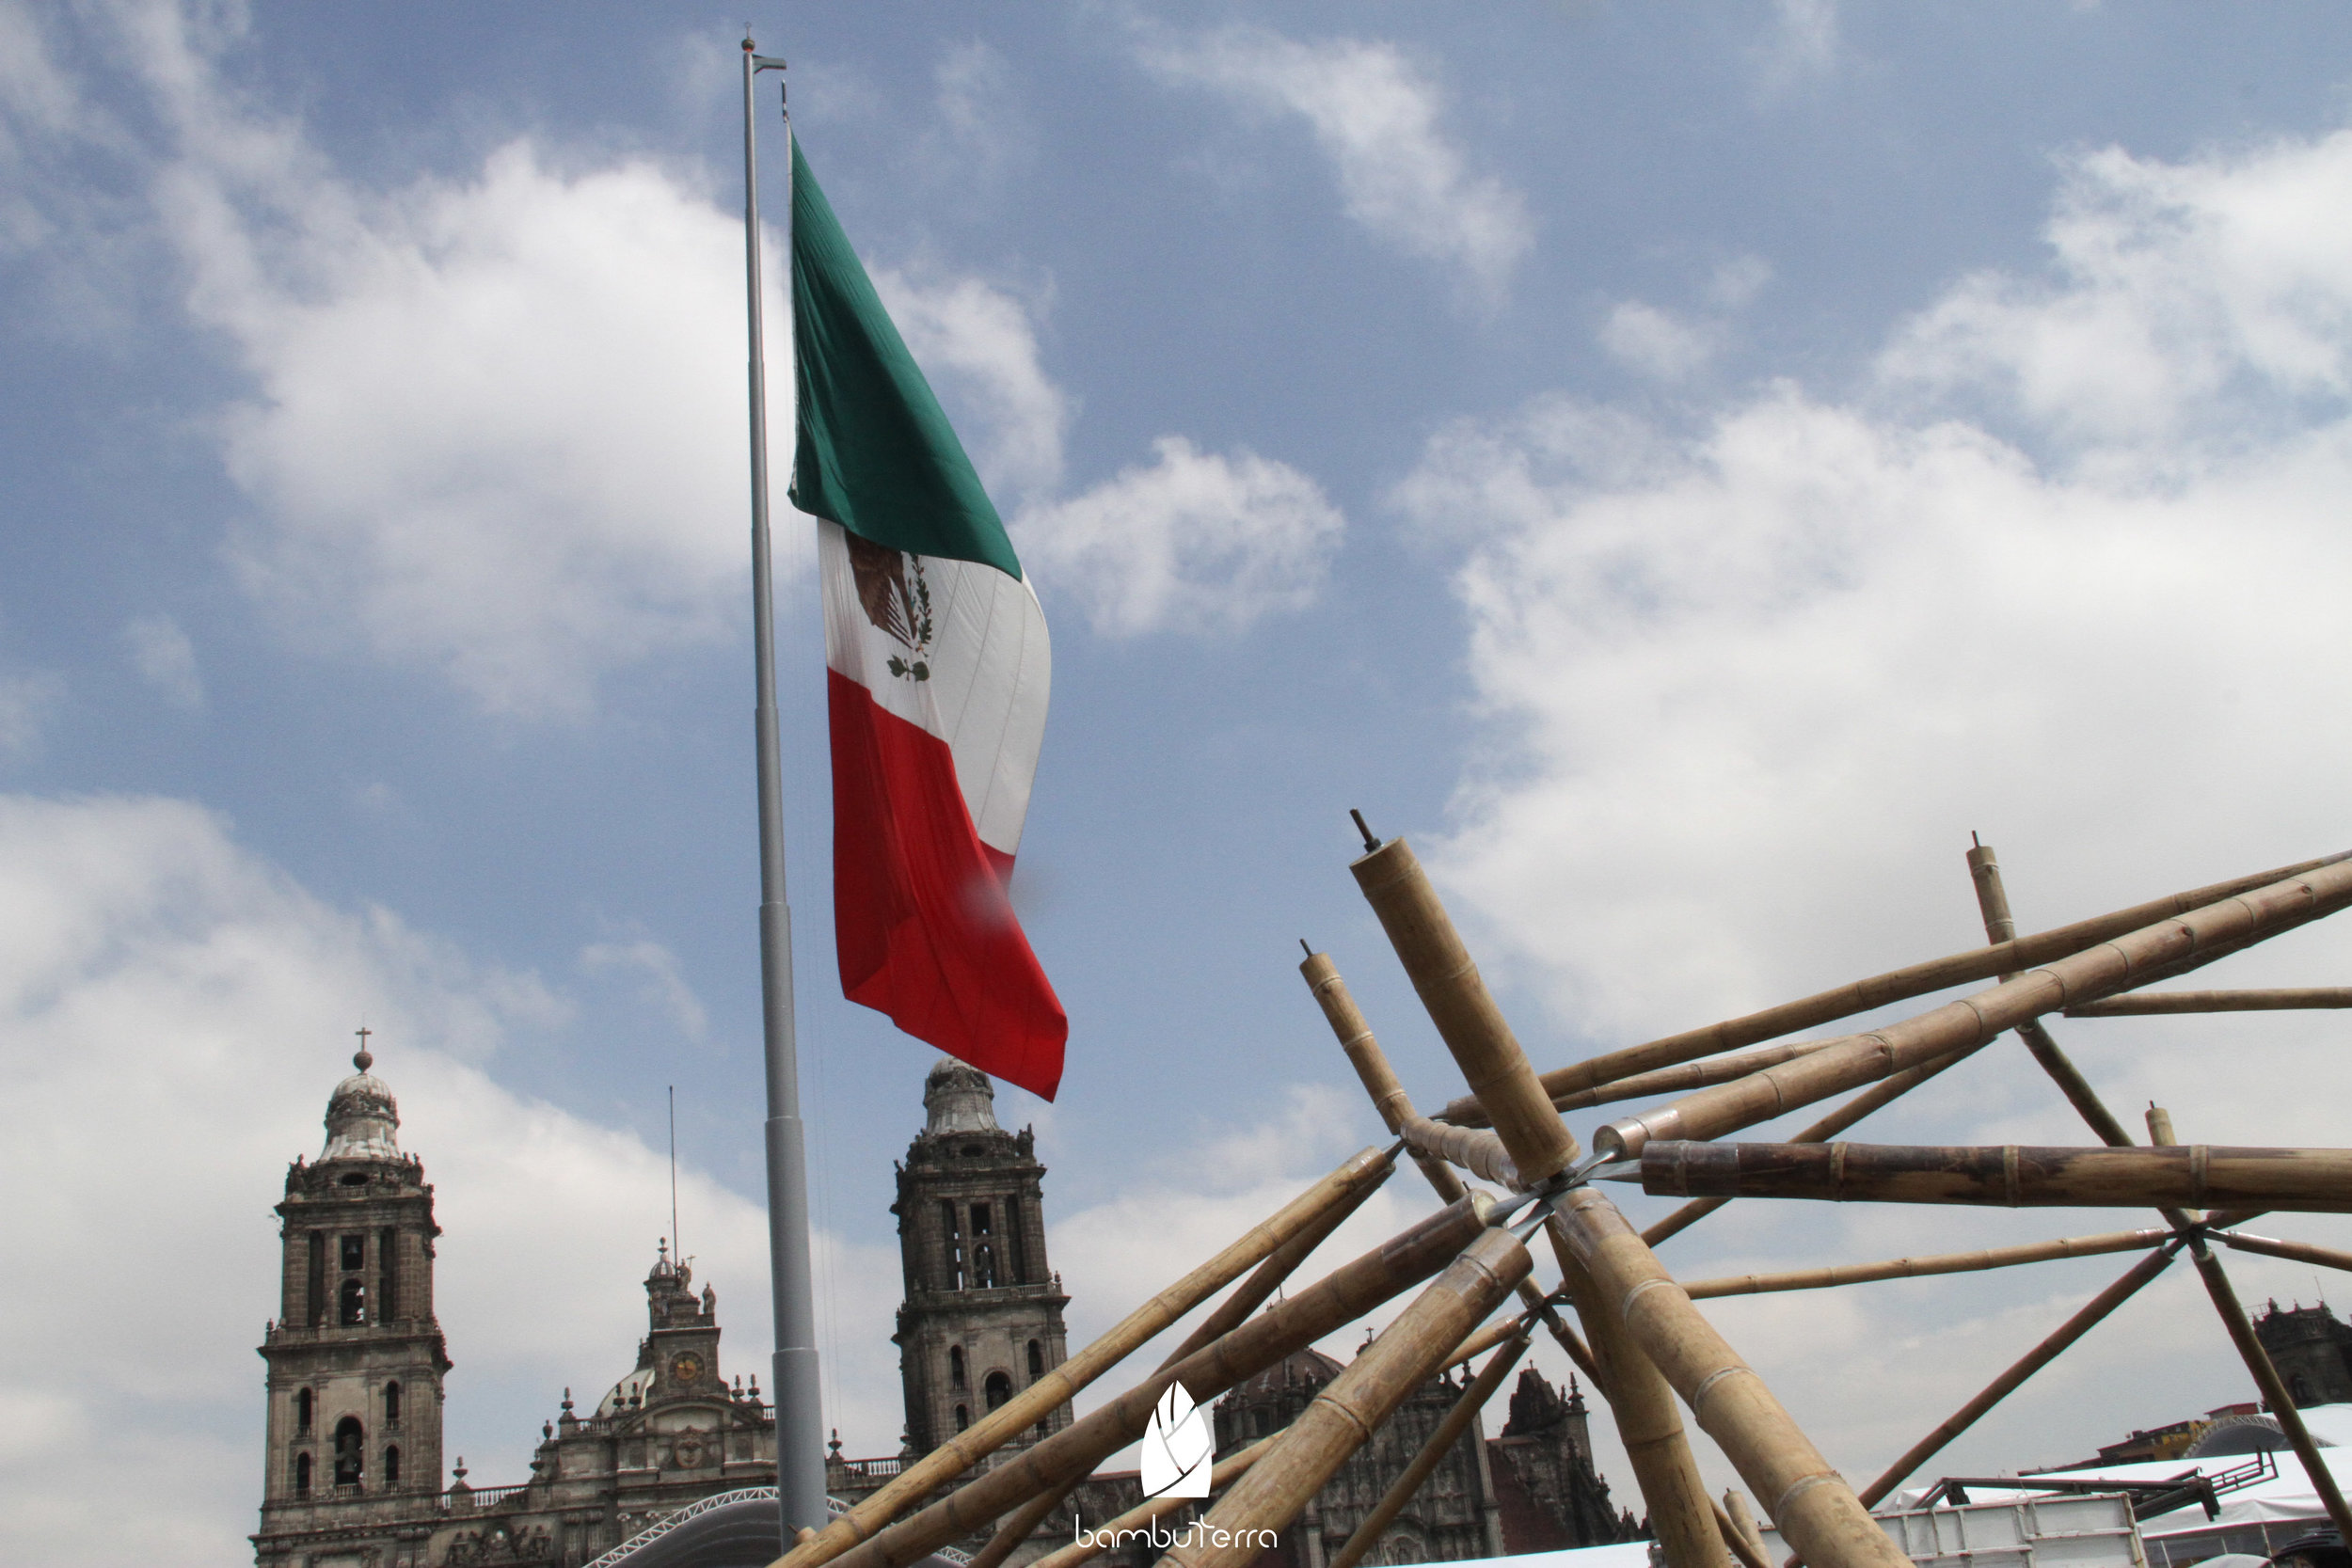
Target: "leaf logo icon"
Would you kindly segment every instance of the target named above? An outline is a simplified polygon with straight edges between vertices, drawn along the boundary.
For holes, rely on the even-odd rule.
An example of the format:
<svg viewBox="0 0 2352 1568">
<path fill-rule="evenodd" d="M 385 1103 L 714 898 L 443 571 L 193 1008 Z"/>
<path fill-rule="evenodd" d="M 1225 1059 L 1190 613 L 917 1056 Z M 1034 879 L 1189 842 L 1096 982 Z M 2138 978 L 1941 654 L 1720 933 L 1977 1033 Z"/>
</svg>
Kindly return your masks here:
<svg viewBox="0 0 2352 1568">
<path fill-rule="evenodd" d="M 1154 1405 L 1141 1447 L 1140 1478 L 1147 1497 L 1171 1497 L 1204 1499 L 1210 1493 L 1213 1445 L 1205 1418 L 1181 1383 L 1172 1381 Z"/>
</svg>

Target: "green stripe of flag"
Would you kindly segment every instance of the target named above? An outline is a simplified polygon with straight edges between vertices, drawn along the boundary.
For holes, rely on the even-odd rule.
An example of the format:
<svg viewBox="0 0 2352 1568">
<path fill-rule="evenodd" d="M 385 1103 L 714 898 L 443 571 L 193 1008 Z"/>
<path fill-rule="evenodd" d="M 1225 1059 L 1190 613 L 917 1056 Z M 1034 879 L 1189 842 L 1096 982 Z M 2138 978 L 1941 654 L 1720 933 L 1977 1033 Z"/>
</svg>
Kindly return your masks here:
<svg viewBox="0 0 2352 1568">
<path fill-rule="evenodd" d="M 794 139 L 792 278 L 796 370 L 797 440 L 789 499 L 803 512 L 824 517 L 874 543 L 924 555 L 985 562 L 1019 578 L 1022 571 L 1004 527 L 932 391 L 888 316 Z"/>
</svg>

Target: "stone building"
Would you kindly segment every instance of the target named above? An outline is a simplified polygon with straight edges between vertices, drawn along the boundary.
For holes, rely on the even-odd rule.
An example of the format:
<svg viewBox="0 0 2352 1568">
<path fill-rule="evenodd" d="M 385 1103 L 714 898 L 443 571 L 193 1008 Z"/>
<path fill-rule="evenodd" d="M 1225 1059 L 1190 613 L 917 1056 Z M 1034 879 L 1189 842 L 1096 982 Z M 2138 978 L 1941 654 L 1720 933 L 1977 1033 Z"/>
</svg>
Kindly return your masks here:
<svg viewBox="0 0 2352 1568">
<path fill-rule="evenodd" d="M 566 1389 L 520 1484 L 473 1488 L 459 1459 L 443 1486 L 442 1383 L 452 1365 L 434 1309 L 434 1197 L 419 1159 L 399 1150 L 397 1103 L 364 1049 L 328 1101 L 321 1157 L 290 1166 L 281 1205 L 280 1307 L 259 1350 L 268 1368 L 263 1498 L 255 1545 L 259 1568 L 446 1568 L 518 1562 L 577 1568 L 679 1508 L 719 1494 L 774 1483 L 774 1423 L 756 1387 L 723 1377 L 715 1295 L 662 1245 L 644 1281 L 648 1319 L 634 1365 L 583 1415 Z M 906 1419 L 900 1452 L 881 1459 L 843 1459 L 835 1442 L 827 1482 L 835 1498 L 853 1502 L 1064 1361 L 1066 1296 L 1048 1259 L 1041 1166 L 1030 1129 L 1009 1133 L 996 1123 L 991 1082 L 973 1069 L 943 1059 L 924 1084 L 925 1124 L 898 1168 L 897 1202 L 905 1292 L 896 1322 Z M 1632 1520 L 1613 1513 L 1592 1460 L 1581 1394 L 1563 1394 L 1524 1371 L 1501 1436 L 1487 1440 L 1475 1423 L 1370 1557 L 1378 1563 L 1454 1560 L 1631 1538 Z M 1438 1425 L 1460 1386 L 1431 1378 L 1318 1496 L 1263 1568 L 1321 1568 Z M 1219 1456 L 1289 1422 L 1343 1367 L 1310 1350 L 1227 1392 L 1213 1408 Z M 1041 1523 L 1009 1568 L 1069 1542 L 1079 1521 L 1097 1528 L 1143 1500 L 1138 1477 L 1131 1472 L 1094 1475 Z M 1000 1463 L 1072 1421 L 1063 1402 L 986 1462 Z M 1105 1555 L 1105 1568 L 1146 1568 L 1160 1553 L 1141 1544 Z M 1180 1529 L 1198 1508 L 1167 1517 Z"/>
<path fill-rule="evenodd" d="M 692 1291 L 691 1267 L 660 1251 L 645 1280 L 649 1324 L 633 1368 L 583 1417 L 565 1391 L 559 1418 L 545 1425 L 527 1482 L 487 1490 L 469 1486 L 462 1459 L 442 1486 L 442 1379 L 452 1367 L 433 1308 L 433 1194 L 418 1159 L 398 1150 L 396 1101 L 364 1049 L 327 1103 L 326 1146 L 315 1164 L 297 1159 L 288 1172 L 282 1216 L 281 1308 L 259 1350 L 268 1368 L 263 1503 L 255 1546 L 260 1568 L 437 1568 L 460 1564 L 532 1563 L 575 1568 L 677 1508 L 716 1493 L 774 1481 L 773 1423 L 756 1391 L 722 1379 L 715 1293 Z"/>
<path fill-rule="evenodd" d="M 2280 1309 L 2273 1299 L 2253 1326 L 2297 1407 L 2352 1402 L 2352 1326 L 2337 1319 L 2326 1305 Z"/>
</svg>

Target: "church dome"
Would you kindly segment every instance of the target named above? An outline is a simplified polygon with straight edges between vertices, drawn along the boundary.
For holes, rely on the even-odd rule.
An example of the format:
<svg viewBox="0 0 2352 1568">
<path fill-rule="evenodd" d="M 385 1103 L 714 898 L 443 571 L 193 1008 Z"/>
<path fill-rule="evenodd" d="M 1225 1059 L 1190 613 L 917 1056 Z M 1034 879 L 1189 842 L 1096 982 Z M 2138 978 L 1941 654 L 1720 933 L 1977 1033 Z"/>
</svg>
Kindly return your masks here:
<svg viewBox="0 0 2352 1568">
<path fill-rule="evenodd" d="M 324 1119 L 327 1136 L 321 1161 L 342 1159 L 399 1159 L 395 1133 L 399 1121 L 396 1101 L 389 1085 L 370 1072 L 374 1058 L 364 1048 L 352 1058 L 357 1071 L 341 1082 L 331 1094 Z"/>
<path fill-rule="evenodd" d="M 924 1091 L 928 1136 L 1001 1131 L 993 1112 L 993 1085 L 986 1074 L 957 1059 L 943 1056 L 927 1076 Z"/>
</svg>

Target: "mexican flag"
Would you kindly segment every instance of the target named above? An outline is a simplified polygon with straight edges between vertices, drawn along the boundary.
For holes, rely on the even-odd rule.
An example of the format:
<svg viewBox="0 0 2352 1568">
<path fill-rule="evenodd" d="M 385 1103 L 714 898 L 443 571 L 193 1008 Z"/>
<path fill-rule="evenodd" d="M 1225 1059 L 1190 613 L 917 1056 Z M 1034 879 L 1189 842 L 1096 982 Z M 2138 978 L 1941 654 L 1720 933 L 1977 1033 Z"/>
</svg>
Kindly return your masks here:
<svg viewBox="0 0 2352 1568">
<path fill-rule="evenodd" d="M 1014 916 L 1006 892 L 1025 822 L 1050 692 L 1050 647 L 1041 611 L 994 508 L 793 141 L 791 263 L 798 435 L 789 499 L 818 520 L 834 806 L 834 864 L 836 940 L 844 996 L 887 1014 L 902 1030 L 990 1073 L 1051 1100 L 1061 1074 L 1067 1019 Z"/>
</svg>

